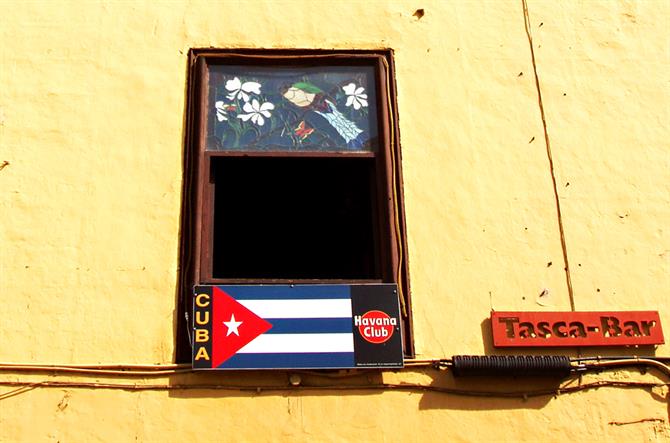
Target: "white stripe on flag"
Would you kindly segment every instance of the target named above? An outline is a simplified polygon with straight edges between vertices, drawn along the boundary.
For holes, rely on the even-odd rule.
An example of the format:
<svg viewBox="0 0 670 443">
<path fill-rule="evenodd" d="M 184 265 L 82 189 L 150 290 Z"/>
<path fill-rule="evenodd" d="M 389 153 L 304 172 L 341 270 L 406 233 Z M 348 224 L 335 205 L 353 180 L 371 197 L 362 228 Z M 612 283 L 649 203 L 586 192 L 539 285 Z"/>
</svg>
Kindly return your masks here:
<svg viewBox="0 0 670 443">
<path fill-rule="evenodd" d="M 319 334 L 264 334 L 257 337 L 252 341 L 240 349 L 237 353 L 313 353 L 318 352 L 322 353 L 335 352 L 354 352 L 353 333 L 321 333 Z"/>
<path fill-rule="evenodd" d="M 287 299 L 285 300 L 238 300 L 238 302 L 257 315 L 262 318 L 341 318 L 352 317 L 351 299 Z"/>
</svg>

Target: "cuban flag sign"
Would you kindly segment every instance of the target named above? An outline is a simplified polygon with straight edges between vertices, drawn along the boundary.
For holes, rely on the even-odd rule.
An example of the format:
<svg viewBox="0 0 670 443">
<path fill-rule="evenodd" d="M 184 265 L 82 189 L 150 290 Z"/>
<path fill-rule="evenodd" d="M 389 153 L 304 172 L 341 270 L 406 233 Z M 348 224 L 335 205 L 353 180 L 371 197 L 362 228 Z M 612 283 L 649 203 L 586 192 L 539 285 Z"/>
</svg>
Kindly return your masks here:
<svg viewBox="0 0 670 443">
<path fill-rule="evenodd" d="M 398 368 L 403 366 L 403 356 L 397 288 L 396 284 L 362 284 L 358 285 L 195 285 L 193 303 L 193 369 L 327 369 L 373 367 L 384 368 Z"/>
</svg>

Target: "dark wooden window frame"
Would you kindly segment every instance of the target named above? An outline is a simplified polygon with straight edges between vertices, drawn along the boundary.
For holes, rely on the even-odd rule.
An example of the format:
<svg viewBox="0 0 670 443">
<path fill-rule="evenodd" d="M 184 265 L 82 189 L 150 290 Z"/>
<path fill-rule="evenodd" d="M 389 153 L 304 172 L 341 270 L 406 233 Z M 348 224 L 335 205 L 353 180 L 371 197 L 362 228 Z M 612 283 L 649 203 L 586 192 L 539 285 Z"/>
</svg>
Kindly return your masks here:
<svg viewBox="0 0 670 443">
<path fill-rule="evenodd" d="M 400 151 L 392 50 L 317 50 L 193 49 L 189 52 L 188 67 L 188 82 L 183 165 L 184 171 L 181 226 L 176 361 L 190 362 L 191 348 L 188 335 L 193 286 L 197 284 L 260 284 L 397 283 L 399 287 L 405 356 L 414 357 L 409 280 Z M 270 157 L 305 157 L 350 158 L 361 157 L 374 159 L 378 192 L 377 198 L 379 250 L 381 269 L 381 280 L 345 279 L 245 279 L 215 278 L 212 271 L 213 255 L 214 184 L 208 179 L 212 158 L 233 156 Z M 379 147 L 376 152 L 298 152 L 206 151 L 206 130 L 208 95 L 208 66 L 225 62 L 271 66 L 289 63 L 293 66 L 321 64 L 326 65 L 361 65 L 374 66 L 377 78 Z"/>
</svg>

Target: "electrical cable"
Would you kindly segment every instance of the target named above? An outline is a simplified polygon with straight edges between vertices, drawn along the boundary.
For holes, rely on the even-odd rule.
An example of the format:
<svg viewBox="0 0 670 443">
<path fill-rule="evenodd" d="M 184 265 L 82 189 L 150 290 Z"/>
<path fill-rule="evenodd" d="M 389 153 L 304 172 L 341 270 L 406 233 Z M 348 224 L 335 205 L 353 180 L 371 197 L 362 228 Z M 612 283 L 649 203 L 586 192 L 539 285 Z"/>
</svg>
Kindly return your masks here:
<svg viewBox="0 0 670 443">
<path fill-rule="evenodd" d="M 174 364 L 127 364 L 123 363 L 109 364 L 45 364 L 23 363 L 4 363 L 0 362 L 0 368 L 9 368 L 21 366 L 28 367 L 32 367 L 63 368 L 94 369 L 117 369 L 122 370 L 126 369 L 137 370 L 157 370 L 180 369 L 192 368 L 191 364 L 186 363 Z"/>
<path fill-rule="evenodd" d="M 0 363 L 0 372 L 57 372 L 117 376 L 155 376 L 194 372 L 190 364 L 41 364 L 18 363 Z M 488 370 L 487 375 L 505 375 L 497 370 L 503 367 L 510 369 L 512 365 L 518 368 L 527 363 L 533 366 L 552 364 L 547 362 L 541 363 L 537 360 L 556 360 L 557 356 L 532 357 L 528 356 L 456 356 L 452 359 L 407 359 L 404 364 L 405 368 L 454 368 L 454 359 L 459 361 L 459 369 L 463 369 L 465 364 L 470 366 Z M 591 357 L 569 358 L 574 371 L 597 370 L 613 367 L 634 366 L 650 366 L 658 369 L 663 373 L 670 376 L 670 366 L 662 362 L 670 361 L 670 357 L 654 357 L 619 356 L 615 357 Z M 351 372 L 336 374 L 329 372 L 303 371 L 297 370 L 292 372 L 310 373 L 326 377 L 357 376 L 363 372 Z M 511 362 L 502 362 L 509 359 Z"/>
<path fill-rule="evenodd" d="M 408 318 L 408 311 L 402 288 L 403 282 L 402 276 L 403 254 L 404 254 L 402 240 L 400 222 L 400 214 L 398 198 L 397 181 L 397 172 L 396 157 L 395 140 L 394 123 L 391 114 L 393 111 L 391 96 L 391 86 L 390 68 L 386 59 L 382 57 L 381 59 L 384 66 L 386 85 L 386 95 L 388 111 L 389 143 L 390 148 L 389 153 L 391 158 L 392 196 L 394 215 L 394 225 L 396 236 L 398 252 L 397 283 L 399 299 L 403 318 Z"/>
<path fill-rule="evenodd" d="M 628 359 L 624 359 L 608 361 L 598 361 L 580 365 L 582 367 L 588 369 L 592 369 L 607 368 L 621 366 L 635 366 L 640 365 L 653 367 L 659 370 L 668 377 L 670 377 L 670 366 L 656 360 L 645 358 L 630 358 Z"/>
<path fill-rule="evenodd" d="M 105 375 L 165 375 L 188 372 L 193 372 L 191 364 L 157 364 L 153 365 L 143 364 L 42 364 L 20 363 L 4 363 L 0 362 L 0 371 L 8 371 L 27 372 L 31 371 L 40 372 L 48 371 L 61 372 L 74 372 Z M 413 359 L 411 360 L 405 360 L 405 367 L 444 367 L 450 365 L 451 359 Z M 313 372 L 316 374 L 322 374 L 321 372 Z M 324 375 L 329 373 L 323 372 Z"/>
<path fill-rule="evenodd" d="M 659 383 L 604 380 L 573 386 L 562 386 L 532 391 L 507 391 L 469 390 L 412 383 L 382 383 L 319 385 L 288 385 L 254 386 L 220 385 L 190 383 L 186 384 L 174 383 L 170 384 L 126 383 L 48 380 L 40 381 L 0 380 L 0 386 L 11 386 L 19 388 L 0 394 L 0 401 L 39 388 L 62 387 L 79 388 L 135 390 L 177 390 L 210 389 L 252 391 L 323 390 L 391 390 L 424 391 L 455 395 L 498 398 L 524 398 L 563 394 L 601 387 L 648 388 L 666 386 L 670 383 Z M 625 358 L 585 363 L 571 363 L 567 357 L 547 356 L 540 358 L 536 356 L 508 356 L 504 358 L 496 356 L 456 356 L 452 359 L 408 360 L 406 367 L 431 367 L 437 370 L 451 369 L 456 372 L 468 365 L 477 370 L 485 366 L 485 373 L 471 375 L 544 375 L 540 367 L 560 366 L 563 371 L 567 360 L 570 364 L 572 379 L 584 371 L 598 371 L 627 366 L 647 366 L 659 369 L 665 376 L 670 376 L 670 366 L 650 358 Z M 95 365 L 52 365 L 0 363 L 0 372 L 52 372 L 54 376 L 71 374 L 122 377 L 149 377 L 199 373 L 186 364 L 155 365 L 127 364 Z M 354 378 L 367 375 L 364 371 L 334 372 L 298 371 L 287 372 L 332 379 Z"/>
<path fill-rule="evenodd" d="M 670 357 L 658 356 L 645 356 L 639 357 L 636 355 L 626 355 L 624 356 L 591 356 L 571 357 L 570 360 L 574 362 L 582 361 L 603 360 L 618 360 L 636 358 L 641 358 L 653 360 L 670 362 Z"/>
<path fill-rule="evenodd" d="M 0 400 L 6 399 L 32 390 L 38 387 L 38 385 L 42 382 L 37 382 L 27 385 L 23 385 L 18 388 L 2 394 L 0 394 Z"/>
<path fill-rule="evenodd" d="M 120 375 L 135 376 L 151 376 L 172 375 L 182 373 L 189 373 L 194 371 L 190 368 L 186 369 L 177 369 L 157 370 L 145 371 L 137 370 L 107 369 L 77 368 L 58 366 L 47 366 L 33 365 L 29 366 L 19 365 L 14 365 L 7 368 L 0 366 L 0 370 L 7 369 L 18 372 L 36 372 L 53 371 L 63 373 L 74 373 L 94 375 L 105 375 L 116 376 Z"/>
<path fill-rule="evenodd" d="M 129 384 L 92 382 L 58 381 L 25 382 L 19 381 L 0 381 L 0 386 L 18 386 L 22 388 L 71 388 L 104 389 L 135 391 L 145 391 L 150 390 L 161 391 L 184 390 L 225 390 L 257 393 L 283 391 L 320 391 L 335 390 L 342 391 L 351 390 L 356 391 L 385 390 L 431 392 L 461 396 L 496 398 L 508 398 L 527 399 L 532 397 L 553 396 L 606 387 L 640 388 L 649 389 L 657 387 L 668 387 L 670 383 L 633 382 L 626 381 L 604 380 L 591 383 L 571 386 L 563 386 L 527 391 L 493 391 L 457 389 L 437 386 L 412 383 L 388 383 L 361 385 L 328 385 L 316 386 L 312 385 L 254 386 L 224 385 L 216 384 Z M 0 400 L 26 392 L 31 389 L 21 391 L 19 389 L 0 395 Z"/>
</svg>

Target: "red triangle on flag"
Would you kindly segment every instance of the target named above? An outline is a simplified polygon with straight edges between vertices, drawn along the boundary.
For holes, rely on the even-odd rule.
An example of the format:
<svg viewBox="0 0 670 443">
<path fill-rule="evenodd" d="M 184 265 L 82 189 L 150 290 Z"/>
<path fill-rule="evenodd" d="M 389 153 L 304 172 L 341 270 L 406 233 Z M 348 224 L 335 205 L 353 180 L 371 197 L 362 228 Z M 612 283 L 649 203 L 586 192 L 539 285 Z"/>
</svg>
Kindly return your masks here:
<svg viewBox="0 0 670 443">
<path fill-rule="evenodd" d="M 261 318 L 245 307 L 232 297 L 218 287 L 213 287 L 212 324 L 212 367 L 217 367 L 227 360 L 243 347 L 260 335 L 272 328 L 272 324 Z"/>
</svg>

